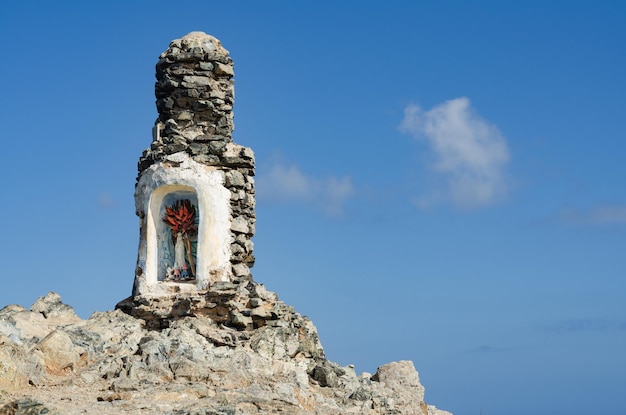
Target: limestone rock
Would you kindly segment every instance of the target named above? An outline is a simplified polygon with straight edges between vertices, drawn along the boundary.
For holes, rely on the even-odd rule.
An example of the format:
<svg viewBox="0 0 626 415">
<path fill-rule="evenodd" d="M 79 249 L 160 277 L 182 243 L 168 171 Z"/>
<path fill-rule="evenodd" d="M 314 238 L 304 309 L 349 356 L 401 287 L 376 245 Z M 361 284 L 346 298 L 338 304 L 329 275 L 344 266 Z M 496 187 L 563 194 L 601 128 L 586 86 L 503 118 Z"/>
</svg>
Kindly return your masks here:
<svg viewBox="0 0 626 415">
<path fill-rule="evenodd" d="M 50 293 L 38 299 L 31 307 L 31 311 L 40 313 L 47 319 L 52 318 L 69 322 L 79 320 L 71 306 L 62 303 L 60 295 L 51 291 Z"/>
<path fill-rule="evenodd" d="M 451 415 L 453 414 L 447 411 L 441 410 L 432 405 L 427 405 L 427 411 L 428 415 Z"/>
<path fill-rule="evenodd" d="M 411 361 L 400 361 L 390 363 L 379 367 L 376 373 L 371 379 L 379 382 L 384 386 L 399 394 L 409 395 L 409 401 L 423 401 L 424 395 L 424 389 L 419 380 L 419 375 Z"/>
<path fill-rule="evenodd" d="M 49 334 L 34 348 L 34 352 L 39 352 L 45 366 L 46 371 L 51 374 L 60 375 L 67 371 L 71 372 L 78 364 L 81 358 L 81 349 L 74 345 L 69 335 L 61 329 L 56 329 Z"/>
<path fill-rule="evenodd" d="M 382 406 L 392 411 L 396 407 L 411 408 L 406 410 L 406 415 L 427 415 L 427 405 L 424 401 L 424 388 L 419 381 L 419 376 L 411 361 L 401 361 L 389 363 L 380 367 L 371 379 L 379 383 L 380 387 L 377 391 L 385 390 L 381 394 L 391 398 L 381 400 Z"/>
<path fill-rule="evenodd" d="M 171 298 L 169 306 L 165 306 L 162 299 L 141 299 L 143 306 L 128 305 L 126 311 L 142 311 L 133 316 L 119 310 L 95 313 L 88 319 L 66 323 L 61 318 L 55 326 L 38 311 L 31 311 L 18 306 L 10 306 L 0 310 L 0 380 L 1 414 L 51 413 L 76 414 L 88 413 L 239 414 L 271 413 L 328 415 L 337 413 L 378 415 L 389 414 L 450 415 L 424 402 L 424 390 L 411 361 L 396 362 L 381 366 L 373 377 L 366 373 L 357 376 L 352 366 L 342 367 L 326 359 L 314 325 L 260 284 L 249 282 L 245 285 L 223 282 L 202 298 Z M 189 314 L 182 316 L 173 311 L 182 300 L 196 304 L 188 308 Z M 16 321 L 24 328 L 29 324 L 41 324 L 41 330 L 17 328 Z M 244 318 L 245 324 L 237 324 L 232 319 L 235 312 Z M 41 339 L 31 333 L 48 331 Z M 271 311 L 253 313 L 258 308 Z"/>
<path fill-rule="evenodd" d="M 32 355 L 22 342 L 15 342 L 0 334 L 0 389 L 9 392 L 17 392 L 25 389 L 30 385 L 39 385 L 45 374 L 43 362 L 38 356 Z"/>
</svg>

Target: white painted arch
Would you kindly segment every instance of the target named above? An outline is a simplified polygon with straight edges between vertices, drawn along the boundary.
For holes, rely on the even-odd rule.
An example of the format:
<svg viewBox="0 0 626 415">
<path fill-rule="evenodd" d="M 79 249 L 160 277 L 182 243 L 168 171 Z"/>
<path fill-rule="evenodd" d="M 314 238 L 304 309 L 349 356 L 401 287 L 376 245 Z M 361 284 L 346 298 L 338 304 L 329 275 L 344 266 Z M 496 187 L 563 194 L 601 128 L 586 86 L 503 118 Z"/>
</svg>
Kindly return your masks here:
<svg viewBox="0 0 626 415">
<path fill-rule="evenodd" d="M 230 242 L 231 236 L 230 192 L 224 185 L 224 172 L 216 168 L 195 162 L 186 153 L 176 153 L 153 165 L 141 173 L 135 190 L 135 202 L 137 211 L 140 217 L 140 238 L 134 295 L 156 295 L 187 290 L 205 290 L 214 282 L 232 279 Z M 165 273 L 162 253 L 161 253 L 163 237 L 169 237 L 167 226 L 163 224 L 164 201 L 172 194 L 186 195 L 197 203 L 198 227 L 196 259 L 196 282 L 194 287 L 187 283 L 177 283 L 163 280 Z"/>
</svg>

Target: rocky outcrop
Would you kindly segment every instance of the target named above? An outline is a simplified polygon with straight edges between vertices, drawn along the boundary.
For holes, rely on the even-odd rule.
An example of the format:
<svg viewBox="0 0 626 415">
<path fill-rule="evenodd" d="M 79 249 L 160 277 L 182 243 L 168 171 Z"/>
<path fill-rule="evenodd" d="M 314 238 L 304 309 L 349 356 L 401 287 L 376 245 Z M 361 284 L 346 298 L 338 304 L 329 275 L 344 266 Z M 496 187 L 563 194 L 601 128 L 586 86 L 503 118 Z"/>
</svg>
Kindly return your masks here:
<svg viewBox="0 0 626 415">
<path fill-rule="evenodd" d="M 243 293 L 240 286 L 234 293 L 226 286 L 213 297 L 215 313 L 222 319 L 190 313 L 177 316 L 132 316 L 120 310 L 94 313 L 88 320 L 80 320 L 57 294 L 51 293 L 39 299 L 29 310 L 13 304 L 0 310 L 0 414 L 53 413 L 74 414 L 92 412 L 107 414 L 138 413 L 185 414 L 246 414 L 269 413 L 302 414 L 398 414 L 443 415 L 448 414 L 424 403 L 424 390 L 411 361 L 396 362 L 381 366 L 375 374 L 356 374 L 352 366 L 342 367 L 326 359 L 314 325 L 259 284 L 250 284 Z M 231 305 L 240 301 L 247 306 L 243 309 Z"/>
</svg>

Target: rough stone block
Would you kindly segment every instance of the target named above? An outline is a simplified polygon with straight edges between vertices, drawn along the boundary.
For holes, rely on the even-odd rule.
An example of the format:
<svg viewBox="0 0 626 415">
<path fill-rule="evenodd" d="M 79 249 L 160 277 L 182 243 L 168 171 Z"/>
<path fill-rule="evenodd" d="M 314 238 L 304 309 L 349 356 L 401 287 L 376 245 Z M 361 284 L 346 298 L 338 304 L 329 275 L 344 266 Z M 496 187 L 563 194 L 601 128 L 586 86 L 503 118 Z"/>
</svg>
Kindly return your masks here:
<svg viewBox="0 0 626 415">
<path fill-rule="evenodd" d="M 239 188 L 244 186 L 246 181 L 243 175 L 239 171 L 235 170 L 231 170 L 226 173 L 225 178 L 227 187 L 237 187 Z"/>
<path fill-rule="evenodd" d="M 248 275 L 250 271 L 247 265 L 242 263 L 237 264 L 233 265 L 233 274 L 237 277 Z"/>
<path fill-rule="evenodd" d="M 240 216 L 238 217 L 233 218 L 231 225 L 231 230 L 237 232 L 246 234 L 250 232 L 248 221 L 244 218 Z"/>
<path fill-rule="evenodd" d="M 234 71 L 232 66 L 217 62 L 215 65 L 214 72 L 216 75 L 225 76 L 234 76 Z"/>
</svg>

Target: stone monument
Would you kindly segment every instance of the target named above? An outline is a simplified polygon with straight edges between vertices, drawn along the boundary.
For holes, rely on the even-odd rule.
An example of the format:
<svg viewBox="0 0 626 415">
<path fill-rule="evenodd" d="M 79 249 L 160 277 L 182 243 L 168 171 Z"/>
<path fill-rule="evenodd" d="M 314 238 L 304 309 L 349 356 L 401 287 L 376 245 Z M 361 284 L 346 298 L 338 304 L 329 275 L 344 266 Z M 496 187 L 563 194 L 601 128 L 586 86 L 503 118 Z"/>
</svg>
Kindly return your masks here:
<svg viewBox="0 0 626 415">
<path fill-rule="evenodd" d="M 255 227 L 254 155 L 251 149 L 236 144 L 232 141 L 234 92 L 233 63 L 228 52 L 215 37 L 200 32 L 193 32 L 180 39 L 172 41 L 167 50 L 160 55 L 156 68 L 156 104 L 159 115 L 154 127 L 152 145 L 141 155 L 135 194 L 136 212 L 140 219 L 140 241 L 133 295 L 156 296 L 178 292 L 203 292 L 219 281 L 238 283 L 251 279 L 250 268 L 254 262 L 252 237 Z"/>
<path fill-rule="evenodd" d="M 156 104 L 159 115 L 154 125 L 152 142 L 139 159 L 135 196 L 136 212 L 140 220 L 139 248 L 132 296 L 117 305 L 130 314 L 144 319 L 152 326 L 167 326 L 169 320 L 188 315 L 210 316 L 216 321 L 242 327 L 252 327 L 251 318 L 244 319 L 233 313 L 233 304 L 240 308 L 248 305 L 249 291 L 260 285 L 253 283 L 250 269 L 254 263 L 252 236 L 255 231 L 254 155 L 252 149 L 233 143 L 234 68 L 229 53 L 216 38 L 201 32 L 193 32 L 179 39 L 174 40 L 160 56 L 156 66 Z"/>
</svg>

